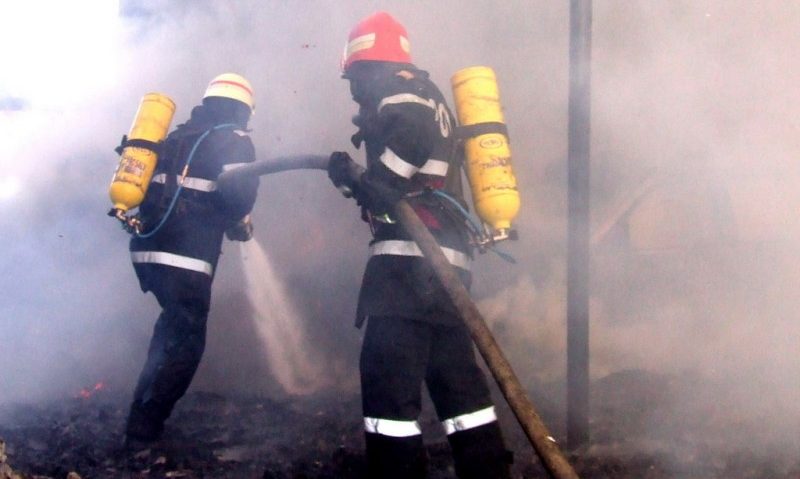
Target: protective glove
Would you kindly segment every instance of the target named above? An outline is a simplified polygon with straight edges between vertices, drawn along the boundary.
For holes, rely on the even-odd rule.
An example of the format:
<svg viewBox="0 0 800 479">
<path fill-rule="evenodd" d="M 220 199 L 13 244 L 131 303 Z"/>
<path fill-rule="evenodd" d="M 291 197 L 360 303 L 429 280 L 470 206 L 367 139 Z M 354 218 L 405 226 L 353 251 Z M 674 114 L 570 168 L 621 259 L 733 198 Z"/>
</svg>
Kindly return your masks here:
<svg viewBox="0 0 800 479">
<path fill-rule="evenodd" d="M 330 157 L 328 168 L 328 177 L 344 196 L 349 198 L 357 195 L 358 183 L 360 177 L 363 170 L 346 152 L 333 152 Z"/>
<path fill-rule="evenodd" d="M 244 242 L 252 239 L 254 230 L 250 215 L 248 214 L 234 225 L 228 228 L 225 232 L 227 238 L 232 241 L 240 241 Z"/>
<path fill-rule="evenodd" d="M 374 202 L 381 202 L 389 205 L 393 205 L 405 196 L 405 192 L 400 184 L 392 184 L 384 178 L 377 175 L 370 171 L 362 175 L 359 187 L 362 195 L 373 199 Z"/>
</svg>

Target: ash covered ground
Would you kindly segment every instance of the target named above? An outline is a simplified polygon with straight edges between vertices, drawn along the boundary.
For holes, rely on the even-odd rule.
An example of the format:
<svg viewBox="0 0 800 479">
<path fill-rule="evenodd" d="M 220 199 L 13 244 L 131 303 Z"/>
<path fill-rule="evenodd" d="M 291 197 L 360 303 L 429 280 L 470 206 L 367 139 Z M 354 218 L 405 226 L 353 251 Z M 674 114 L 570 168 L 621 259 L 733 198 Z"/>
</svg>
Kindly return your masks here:
<svg viewBox="0 0 800 479">
<path fill-rule="evenodd" d="M 150 447 L 123 449 L 121 439 L 128 399 L 124 393 L 104 388 L 36 404 L 7 405 L 0 408 L 0 436 L 6 443 L 7 465 L 22 478 L 66 478 L 71 471 L 84 478 L 365 478 L 359 392 L 279 398 L 231 397 L 214 393 L 191 391 L 178 405 L 167 426 L 164 439 Z M 800 458 L 796 444 L 784 444 L 755 417 L 740 417 L 714 399 L 719 392 L 707 379 L 689 375 L 677 377 L 632 370 L 612 374 L 592 383 L 591 444 L 567 453 L 581 478 L 793 478 L 800 478 Z M 514 478 L 548 478 L 507 406 L 498 400 L 499 416 L 515 458 Z M 421 420 L 430 459 L 430 478 L 455 478 L 446 439 L 438 427 L 430 403 L 426 403 Z M 564 438 L 563 405 L 553 399 L 563 397 L 563 388 L 543 385 L 531 396 L 556 437 Z M 697 393 L 693 402 L 677 396 L 688 386 Z M 680 415 L 675 415 L 678 403 L 682 403 Z"/>
</svg>

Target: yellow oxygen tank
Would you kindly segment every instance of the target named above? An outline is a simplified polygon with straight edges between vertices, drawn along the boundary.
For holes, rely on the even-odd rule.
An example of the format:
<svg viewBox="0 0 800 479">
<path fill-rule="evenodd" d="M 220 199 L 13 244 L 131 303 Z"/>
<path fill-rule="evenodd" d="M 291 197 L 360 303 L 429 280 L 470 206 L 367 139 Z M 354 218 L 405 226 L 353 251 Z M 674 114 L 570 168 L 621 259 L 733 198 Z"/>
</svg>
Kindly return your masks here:
<svg viewBox="0 0 800 479">
<path fill-rule="evenodd" d="M 511 233 L 511 223 L 519 212 L 520 202 L 516 179 L 513 172 L 507 132 L 503 116 L 495 73 L 491 68 L 483 66 L 475 66 L 460 70 L 452 76 L 451 81 L 457 114 L 461 128 L 466 137 L 464 145 L 465 151 L 467 176 L 470 183 L 475 210 L 481 219 L 489 228 L 493 240 L 507 239 Z"/>
<path fill-rule="evenodd" d="M 123 143 L 119 164 L 109 188 L 109 195 L 113 205 L 109 215 L 126 222 L 125 214 L 127 211 L 140 205 L 144 198 L 157 163 L 158 145 L 166 138 L 176 107 L 174 102 L 168 97 L 159 93 L 147 93 L 142 99 L 129 133 Z"/>
</svg>

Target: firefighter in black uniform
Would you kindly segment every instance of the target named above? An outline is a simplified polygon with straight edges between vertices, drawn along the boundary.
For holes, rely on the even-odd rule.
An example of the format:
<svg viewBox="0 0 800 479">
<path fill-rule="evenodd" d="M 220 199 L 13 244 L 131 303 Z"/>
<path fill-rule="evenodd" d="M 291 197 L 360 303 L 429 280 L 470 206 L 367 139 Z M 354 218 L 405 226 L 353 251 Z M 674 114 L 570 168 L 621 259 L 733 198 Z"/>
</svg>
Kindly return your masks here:
<svg viewBox="0 0 800 479">
<path fill-rule="evenodd" d="M 206 323 L 210 305 L 211 288 L 224 234 L 234 240 L 247 241 L 253 236 L 249 215 L 258 190 L 258 176 L 242 178 L 218 188 L 216 179 L 221 172 L 255 160 L 254 147 L 245 130 L 254 106 L 252 89 L 248 81 L 238 74 L 226 73 L 216 77 L 208 85 L 202 103 L 193 109 L 189 120 L 175 129 L 167 138 L 145 199 L 138 210 L 143 230 L 130 241 L 131 258 L 143 292 L 152 291 L 162 309 L 154 328 L 146 362 L 138 380 L 126 427 L 126 442 L 131 443 L 157 440 L 175 404 L 185 393 L 196 371 L 205 347 Z"/>
<path fill-rule="evenodd" d="M 453 117 L 439 89 L 428 79 L 428 74 L 411 64 L 405 28 L 389 15 L 381 11 L 362 20 L 351 32 L 343 61 L 343 75 L 350 83 L 352 96 L 361 109 L 353 121 L 359 129 L 352 139 L 355 146 L 365 145 L 368 166 L 358 182 L 352 180 L 355 162 L 344 151 L 331 155 L 329 176 L 336 187 L 352 193 L 362 206 L 362 215 L 371 226 L 374 235 L 359 297 L 357 327 L 367 322 L 360 360 L 361 384 L 369 476 L 379 478 L 425 478 L 426 460 L 418 418 L 421 408 L 421 387 L 424 380 L 452 447 L 456 471 L 460 478 L 500 479 L 509 477 L 510 453 L 505 448 L 485 377 L 476 362 L 470 335 L 417 245 L 392 218 L 391 203 L 405 197 L 440 244 L 446 256 L 468 287 L 470 280 L 471 247 L 462 222 L 432 191 L 441 190 L 463 202 L 460 187 L 460 157 L 456 152 Z"/>
</svg>

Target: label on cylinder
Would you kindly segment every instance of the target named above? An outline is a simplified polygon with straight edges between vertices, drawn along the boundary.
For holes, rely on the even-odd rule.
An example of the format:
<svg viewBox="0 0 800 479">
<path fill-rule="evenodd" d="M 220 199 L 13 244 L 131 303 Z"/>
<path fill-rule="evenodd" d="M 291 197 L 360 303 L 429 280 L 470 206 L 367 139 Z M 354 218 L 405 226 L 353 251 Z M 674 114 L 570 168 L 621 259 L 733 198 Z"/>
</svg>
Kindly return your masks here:
<svg viewBox="0 0 800 479">
<path fill-rule="evenodd" d="M 123 173 L 139 177 L 143 176 L 146 167 L 144 163 L 134 158 L 130 157 L 124 157 L 120 164 L 120 169 L 118 172 L 118 180 L 119 178 L 119 174 Z"/>
</svg>

